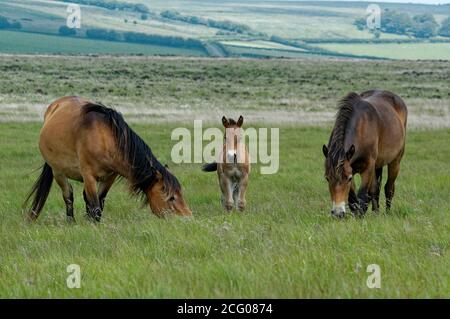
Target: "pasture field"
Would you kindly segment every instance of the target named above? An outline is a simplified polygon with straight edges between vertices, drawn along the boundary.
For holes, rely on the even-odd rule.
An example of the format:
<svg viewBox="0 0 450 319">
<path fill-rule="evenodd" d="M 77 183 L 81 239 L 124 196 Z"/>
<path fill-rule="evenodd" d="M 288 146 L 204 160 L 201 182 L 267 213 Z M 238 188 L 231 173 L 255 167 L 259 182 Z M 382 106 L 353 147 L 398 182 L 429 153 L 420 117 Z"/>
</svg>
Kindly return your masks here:
<svg viewBox="0 0 450 319">
<path fill-rule="evenodd" d="M 334 117 L 336 100 L 351 91 L 361 92 L 370 88 L 388 88 L 401 96 L 407 101 L 410 113 L 409 124 L 415 127 L 450 127 L 450 112 L 449 61 L 379 61 L 315 58 L 287 60 L 230 59 L 168 58 L 93 56 L 87 57 L 37 56 L 0 56 L 0 122 L 17 121 L 40 121 L 46 106 L 56 98 L 66 95 L 81 95 L 117 108 L 126 115 L 128 120 L 143 122 L 190 122 L 199 119 L 215 123 L 224 114 L 246 114 L 252 123 L 279 123 L 328 124 Z"/>
<path fill-rule="evenodd" d="M 364 219 L 349 218 L 335 221 L 329 214 L 330 204 L 327 185 L 323 175 L 321 146 L 328 138 L 329 130 L 322 128 L 286 126 L 280 128 L 280 171 L 273 175 L 260 175 L 257 166 L 253 167 L 248 194 L 248 210 L 244 213 L 224 213 L 220 205 L 216 174 L 200 172 L 200 164 L 170 165 L 170 132 L 176 126 L 141 124 L 132 126 L 150 145 L 163 163 L 167 162 L 184 187 L 186 198 L 195 215 L 193 220 L 177 218 L 161 220 L 152 215 L 148 207 L 142 208 L 137 199 L 129 198 L 124 181 L 116 184 L 108 196 L 102 222 L 96 226 L 84 218 L 81 184 L 75 183 L 75 216 L 78 222 L 73 225 L 66 223 L 64 206 L 59 190 L 55 185 L 39 220 L 34 225 L 24 221 L 21 211 L 21 203 L 38 174 L 34 171 L 42 162 L 37 145 L 40 123 L 5 123 L 0 126 L 1 139 L 0 168 L 1 181 L 0 222 L 2 248 L 0 252 L 0 297 L 126 297 L 195 298 L 284 297 L 389 298 L 450 297 L 449 229 L 450 217 L 448 191 L 450 150 L 448 146 L 450 130 L 418 130 L 409 132 L 406 152 L 397 186 L 392 213 L 377 215 L 369 212 Z M 66 284 L 66 266 L 77 263 L 81 268 L 82 280 L 80 289 L 67 289 Z M 367 276 L 366 267 L 370 264 L 381 265 L 381 289 L 369 289 L 366 285 Z"/>
<path fill-rule="evenodd" d="M 230 46 L 243 47 L 248 47 L 258 49 L 278 49 L 284 51 L 306 51 L 306 50 L 273 42 L 267 41 L 222 41 L 221 44 Z"/>
<path fill-rule="evenodd" d="M 16 54 L 109 54 L 113 55 L 122 54 L 161 55 L 196 56 L 206 56 L 205 52 L 201 50 L 182 48 L 178 48 L 156 45 L 148 45 L 120 42 L 106 41 L 82 38 L 74 38 L 55 35 L 50 35 L 0 30 L 0 48 L 3 53 Z"/>
<path fill-rule="evenodd" d="M 448 187 L 450 183 L 450 114 L 449 61 L 378 61 L 329 59 L 277 60 L 119 57 L 104 56 L 83 57 L 3 55 L 0 59 L 0 240 L 0 297 L 121 297 L 232 298 L 246 297 L 425 298 L 450 296 L 450 268 L 449 247 L 450 215 Z M 81 184 L 74 182 L 76 224 L 68 224 L 65 219 L 65 207 L 56 183 L 37 223 L 31 224 L 23 220 L 22 202 L 35 179 L 42 161 L 37 144 L 44 109 L 56 97 L 75 94 L 100 101 L 121 111 L 134 130 L 149 144 L 160 161 L 167 163 L 184 188 L 186 199 L 196 217 L 189 220 L 180 218 L 158 219 L 136 198 L 130 198 L 124 180 L 114 185 L 107 199 L 102 222 L 94 225 L 85 219 Z M 337 99 L 349 92 L 379 87 L 390 89 L 404 98 L 410 109 L 406 152 L 402 163 L 391 213 L 385 214 L 383 194 L 380 216 L 370 212 L 362 219 L 334 220 L 330 215 L 331 204 L 323 171 L 322 145 L 328 141 Z M 234 117 L 244 114 L 244 127 L 280 127 L 280 169 L 275 175 L 260 175 L 258 165 L 253 165 L 247 197 L 248 209 L 245 213 L 225 213 L 221 208 L 216 173 L 201 173 L 200 164 L 172 164 L 170 158 L 172 129 L 180 127 L 192 128 L 194 118 L 206 120 L 205 126 L 219 126 L 222 115 Z M 71 263 L 81 266 L 81 289 L 66 288 L 67 268 Z M 366 285 L 368 264 L 378 264 L 381 268 L 381 289 L 369 289 Z"/>
<path fill-rule="evenodd" d="M 366 55 L 376 57 L 394 59 L 416 60 L 419 59 L 426 60 L 441 59 L 450 60 L 450 43 L 405 43 L 399 44 L 395 43 L 365 44 L 348 44 L 328 43 L 326 44 L 319 44 L 315 46 L 339 53 L 359 55 Z"/>
</svg>

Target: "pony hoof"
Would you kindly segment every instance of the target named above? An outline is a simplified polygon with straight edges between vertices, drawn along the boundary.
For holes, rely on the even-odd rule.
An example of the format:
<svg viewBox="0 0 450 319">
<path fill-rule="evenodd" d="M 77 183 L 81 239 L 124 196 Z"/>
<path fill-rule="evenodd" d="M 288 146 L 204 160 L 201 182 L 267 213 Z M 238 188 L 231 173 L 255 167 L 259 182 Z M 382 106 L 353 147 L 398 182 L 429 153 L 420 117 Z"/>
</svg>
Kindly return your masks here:
<svg viewBox="0 0 450 319">
<path fill-rule="evenodd" d="M 357 218 L 363 218 L 365 214 L 364 212 L 360 211 L 358 212 L 357 212 L 353 215 Z"/>
<path fill-rule="evenodd" d="M 101 210 L 99 209 L 97 209 L 93 211 L 88 213 L 87 216 L 89 220 L 96 222 L 100 222 L 101 218 Z"/>
<path fill-rule="evenodd" d="M 74 217 L 72 216 L 67 216 L 66 219 L 68 223 L 75 223 L 76 222 Z"/>
<path fill-rule="evenodd" d="M 231 212 L 233 208 L 233 205 L 225 205 L 225 208 L 227 212 Z"/>
<path fill-rule="evenodd" d="M 246 205 L 244 204 L 238 204 L 238 210 L 242 212 L 245 211 Z"/>
</svg>

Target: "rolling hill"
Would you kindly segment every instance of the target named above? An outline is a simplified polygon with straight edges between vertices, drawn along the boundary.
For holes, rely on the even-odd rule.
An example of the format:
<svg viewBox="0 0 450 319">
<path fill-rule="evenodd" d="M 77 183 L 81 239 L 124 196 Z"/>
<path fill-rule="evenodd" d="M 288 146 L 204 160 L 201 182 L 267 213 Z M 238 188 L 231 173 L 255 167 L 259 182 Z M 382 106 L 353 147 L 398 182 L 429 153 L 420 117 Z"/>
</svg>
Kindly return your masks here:
<svg viewBox="0 0 450 319">
<path fill-rule="evenodd" d="M 377 44 L 398 43 L 401 48 L 404 42 L 421 42 L 420 49 L 406 55 L 406 59 L 450 59 L 450 52 L 447 45 L 439 42 L 450 42 L 450 38 L 436 37 L 431 41 L 413 38 L 404 34 L 381 33 L 378 38 L 366 30 L 359 30 L 354 24 L 355 19 L 364 17 L 368 2 L 310 1 L 231 1 L 219 2 L 211 0 L 182 1 L 142 0 L 123 0 L 114 2 L 117 7 L 111 6 L 111 0 L 73 0 L 81 5 L 81 27 L 69 39 L 60 35 L 60 27 L 66 25 L 68 1 L 28 0 L 0 0 L 0 15 L 12 23 L 21 24 L 19 29 L 0 31 L 0 53 L 72 53 L 170 55 L 189 55 L 268 57 L 286 57 L 291 58 L 320 55 L 344 57 L 360 57 L 399 58 L 398 54 L 391 54 L 389 50 L 379 53 L 385 48 Z M 383 4 L 381 9 L 396 10 L 410 15 L 431 14 L 439 24 L 450 15 L 450 5 Z M 111 40 L 96 47 L 80 38 L 92 37 L 96 40 Z M 42 35 L 32 39 L 34 33 L 53 35 L 42 42 Z M 17 34 L 16 41 L 8 41 L 13 36 L 12 32 L 24 32 L 28 34 Z M 75 41 L 80 41 L 80 49 L 75 49 Z M 111 32 L 115 32 L 108 38 L 102 38 Z M 428 55 L 429 49 L 438 54 Z M 45 49 L 46 41 L 52 44 Z"/>
</svg>

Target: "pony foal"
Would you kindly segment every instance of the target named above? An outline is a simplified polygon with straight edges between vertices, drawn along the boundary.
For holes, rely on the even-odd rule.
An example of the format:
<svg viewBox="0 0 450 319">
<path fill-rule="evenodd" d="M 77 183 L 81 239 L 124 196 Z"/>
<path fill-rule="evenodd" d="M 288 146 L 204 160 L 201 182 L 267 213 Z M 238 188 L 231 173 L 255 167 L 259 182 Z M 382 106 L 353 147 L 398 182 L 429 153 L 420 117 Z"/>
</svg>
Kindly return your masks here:
<svg viewBox="0 0 450 319">
<path fill-rule="evenodd" d="M 242 139 L 242 130 L 243 118 L 241 115 L 237 122 L 230 118 L 223 116 L 222 123 L 225 128 L 224 142 L 221 154 L 217 163 L 204 164 L 202 170 L 206 172 L 217 171 L 218 175 L 219 183 L 222 195 L 221 200 L 223 206 L 229 213 L 235 205 L 240 211 L 244 211 L 246 206 L 246 201 L 245 197 L 250 170 L 250 164 L 248 151 Z"/>
</svg>

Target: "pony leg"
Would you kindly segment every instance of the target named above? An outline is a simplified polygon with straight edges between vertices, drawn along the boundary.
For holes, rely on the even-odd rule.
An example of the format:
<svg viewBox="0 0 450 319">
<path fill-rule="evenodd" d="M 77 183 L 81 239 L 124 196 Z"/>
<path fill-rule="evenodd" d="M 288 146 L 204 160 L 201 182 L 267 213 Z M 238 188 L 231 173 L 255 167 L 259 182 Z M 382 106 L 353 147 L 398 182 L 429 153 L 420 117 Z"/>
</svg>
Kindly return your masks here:
<svg viewBox="0 0 450 319">
<path fill-rule="evenodd" d="M 386 202 L 386 211 L 389 212 L 391 207 L 392 199 L 394 195 L 395 189 L 395 181 L 399 173 L 400 167 L 400 159 L 396 159 L 395 161 L 388 164 L 388 178 L 384 188 L 385 192 Z"/>
<path fill-rule="evenodd" d="M 358 197 L 360 209 L 360 214 L 363 215 L 366 213 L 370 199 L 370 194 L 369 194 L 374 178 L 375 172 L 374 163 L 371 163 L 367 168 L 361 175 L 361 184 L 360 188 L 358 192 Z"/>
<path fill-rule="evenodd" d="M 231 182 L 227 177 L 223 176 L 221 177 L 220 178 L 220 182 L 219 182 L 222 194 L 222 204 L 224 207 L 228 212 L 232 210 L 234 202 L 233 201 L 233 196 L 232 198 L 233 192 Z"/>
<path fill-rule="evenodd" d="M 97 192 L 97 188 L 96 184 L 97 182 L 94 176 L 90 175 L 83 175 L 84 189 L 83 195 L 85 200 L 86 204 L 87 213 L 89 217 L 96 221 L 100 221 L 101 217 L 101 208 L 100 203 Z"/>
<path fill-rule="evenodd" d="M 349 207 L 353 215 L 355 215 L 359 214 L 359 210 L 360 210 L 357 196 L 355 190 L 355 184 L 353 179 L 351 182 L 351 184 L 348 199 Z"/>
<path fill-rule="evenodd" d="M 100 207 L 103 212 L 104 206 L 105 198 L 108 193 L 110 189 L 117 177 L 117 174 L 113 174 L 104 181 L 99 183 L 99 189 L 98 194 L 100 206 Z"/>
<path fill-rule="evenodd" d="M 74 200 L 73 195 L 73 189 L 71 185 L 65 176 L 61 174 L 55 174 L 54 176 L 55 180 L 60 187 L 62 191 L 62 195 L 65 203 L 66 205 L 66 212 L 67 220 L 71 222 L 75 222 L 73 211 L 73 204 Z"/>
<path fill-rule="evenodd" d="M 235 182 L 233 183 L 232 184 L 233 196 L 233 200 L 234 206 L 237 206 L 238 200 L 239 202 L 239 195 L 240 183 L 236 182 Z"/>
<path fill-rule="evenodd" d="M 238 191 L 239 189 L 238 196 L 238 208 L 240 211 L 244 211 L 246 206 L 246 201 L 245 197 L 246 191 L 248 184 L 248 174 L 245 174 L 241 179 L 238 186 Z"/>
<path fill-rule="evenodd" d="M 383 168 L 382 167 L 375 169 L 375 178 L 372 183 L 371 192 L 372 206 L 372 210 L 377 213 L 378 213 L 379 209 L 379 198 L 381 185 Z"/>
</svg>

